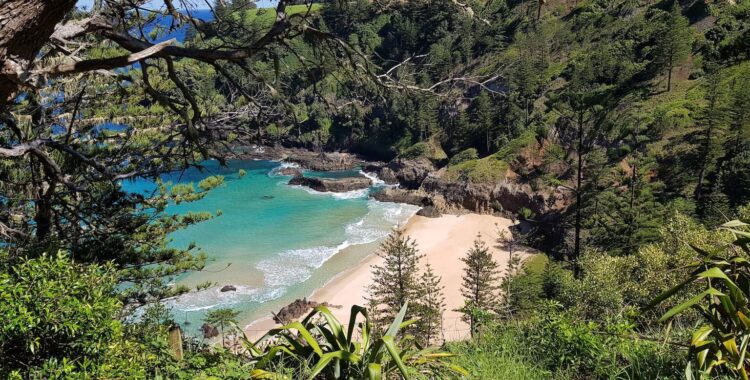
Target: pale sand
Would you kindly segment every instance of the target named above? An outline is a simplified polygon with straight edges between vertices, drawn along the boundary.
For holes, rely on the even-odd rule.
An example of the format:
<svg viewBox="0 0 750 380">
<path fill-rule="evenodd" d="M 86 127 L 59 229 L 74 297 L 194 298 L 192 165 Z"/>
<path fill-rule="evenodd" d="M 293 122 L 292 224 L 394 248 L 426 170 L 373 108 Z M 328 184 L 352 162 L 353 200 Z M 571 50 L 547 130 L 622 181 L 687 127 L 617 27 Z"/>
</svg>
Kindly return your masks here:
<svg viewBox="0 0 750 380">
<path fill-rule="evenodd" d="M 464 305 L 460 290 L 464 267 L 464 263 L 460 260 L 472 246 L 478 234 L 489 248 L 502 270 L 506 269 L 509 254 L 500 248 L 497 242 L 499 231 L 506 230 L 513 223 L 507 219 L 490 215 L 466 214 L 461 216 L 451 215 L 444 215 L 438 218 L 429 218 L 418 216 L 411 218 L 404 228 L 405 234 L 415 240 L 420 253 L 425 255 L 423 262 L 429 262 L 436 274 L 442 277 L 446 305 L 443 326 L 445 340 L 452 341 L 467 339 L 469 332 L 468 325 L 461 320 L 461 314 L 454 310 Z M 366 289 L 371 283 L 371 266 L 382 264 L 382 259 L 373 253 L 354 268 L 341 274 L 313 293 L 309 299 L 343 307 L 331 310 L 342 323 L 347 323 L 351 305 L 366 305 Z M 269 317 L 252 323 L 246 327 L 246 333 L 251 340 L 260 338 L 265 331 L 277 326 Z"/>
</svg>

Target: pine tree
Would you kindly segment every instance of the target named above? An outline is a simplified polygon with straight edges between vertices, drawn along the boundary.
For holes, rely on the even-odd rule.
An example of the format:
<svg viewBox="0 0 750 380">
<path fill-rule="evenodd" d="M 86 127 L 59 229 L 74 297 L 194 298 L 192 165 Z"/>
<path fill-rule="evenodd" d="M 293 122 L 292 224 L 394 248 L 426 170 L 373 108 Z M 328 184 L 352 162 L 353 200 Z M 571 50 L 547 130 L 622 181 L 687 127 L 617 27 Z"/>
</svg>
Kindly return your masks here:
<svg viewBox="0 0 750 380">
<path fill-rule="evenodd" d="M 444 287 L 441 283 L 441 277 L 436 274 L 428 262 L 421 276 L 419 284 L 419 295 L 416 306 L 419 320 L 417 324 L 417 336 L 425 346 L 427 346 L 438 341 L 442 330 L 443 314 L 445 307 L 445 300 L 443 292 Z"/>
<path fill-rule="evenodd" d="M 657 30 L 659 40 L 656 47 L 656 62 L 667 70 L 668 74 L 667 92 L 671 91 L 672 83 L 672 76 L 674 67 L 680 64 L 689 56 L 693 39 L 689 25 L 689 21 L 681 13 L 681 8 L 676 0 L 674 5 L 663 26 Z"/>
<path fill-rule="evenodd" d="M 498 240 L 508 252 L 508 263 L 505 271 L 501 279 L 501 293 L 502 297 L 500 301 L 500 306 L 499 310 L 509 318 L 514 312 L 514 306 L 513 297 L 516 297 L 512 285 L 513 279 L 517 274 L 521 268 L 521 258 L 518 251 L 522 242 L 520 235 L 512 230 L 505 230 L 500 232 Z"/>
<path fill-rule="evenodd" d="M 458 311 L 464 312 L 464 320 L 470 324 L 471 332 L 472 337 L 476 334 L 480 321 L 477 315 L 481 313 L 493 310 L 498 306 L 497 293 L 499 289 L 498 283 L 499 279 L 498 272 L 498 264 L 494 260 L 485 243 L 481 239 L 481 235 L 474 240 L 474 245 L 468 252 L 466 256 L 461 259 L 466 265 L 462 284 L 461 293 L 465 300 L 465 306 Z"/>
<path fill-rule="evenodd" d="M 698 136 L 698 142 L 700 146 L 700 153 L 698 165 L 698 177 L 694 193 L 695 200 L 700 202 L 703 195 L 706 177 L 708 173 L 714 166 L 715 157 L 721 155 L 718 151 L 723 146 L 715 141 L 723 135 L 727 113 L 724 104 L 724 90 L 721 84 L 721 78 L 718 71 L 707 76 L 707 90 L 705 99 L 707 105 L 700 118 L 699 122 L 701 130 Z"/>
<path fill-rule="evenodd" d="M 395 230 L 380 247 L 378 255 L 384 259 L 383 265 L 374 265 L 372 273 L 373 283 L 368 290 L 368 302 L 370 306 L 370 312 L 376 325 L 382 326 L 391 321 L 405 303 L 413 303 L 419 296 L 419 284 L 418 269 L 419 261 L 424 256 L 419 254 L 415 241 L 404 235 L 401 230 Z M 407 311 L 406 320 L 411 319 L 415 314 L 415 307 L 410 307 Z"/>
</svg>

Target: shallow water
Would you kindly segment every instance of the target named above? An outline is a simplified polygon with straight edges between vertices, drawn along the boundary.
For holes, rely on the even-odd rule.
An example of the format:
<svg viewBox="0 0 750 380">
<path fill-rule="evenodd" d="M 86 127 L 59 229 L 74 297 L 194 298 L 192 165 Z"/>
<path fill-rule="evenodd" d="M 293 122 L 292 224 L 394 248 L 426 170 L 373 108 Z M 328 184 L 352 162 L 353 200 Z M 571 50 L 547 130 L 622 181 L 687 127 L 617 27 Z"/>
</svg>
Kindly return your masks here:
<svg viewBox="0 0 750 380">
<path fill-rule="evenodd" d="M 217 286 L 182 296 L 167 303 L 172 309 L 175 319 L 180 322 L 189 321 L 184 330 L 195 335 L 206 312 L 221 307 L 231 307 L 241 311 L 240 321 L 244 323 L 266 316 L 297 298 L 307 296 L 339 273 L 353 266 L 376 249 L 377 243 L 396 225 L 405 223 L 417 210 L 416 206 L 379 202 L 366 197 L 372 189 L 338 194 L 316 192 L 310 189 L 286 184 L 290 177 L 274 175 L 274 170 L 282 165 L 278 161 L 230 161 L 228 167 L 221 167 L 215 162 L 205 162 L 205 172 L 194 170 L 164 178 L 176 182 L 196 182 L 210 175 L 220 174 L 225 176 L 225 184 L 211 192 L 200 201 L 172 206 L 166 211 L 174 213 L 193 211 L 221 211 L 223 215 L 172 234 L 172 245 L 185 248 L 193 241 L 206 252 L 210 259 L 204 271 L 185 274 L 173 280 L 192 287 L 205 281 L 215 282 Z M 356 176 L 358 171 L 345 172 L 306 172 L 305 175 L 327 177 Z M 154 185 L 145 181 L 135 181 L 125 186 L 132 191 L 146 191 Z M 235 285 L 238 291 L 222 293 L 218 290 L 225 284 Z M 237 172 L 245 169 L 246 175 L 240 178 Z"/>
</svg>

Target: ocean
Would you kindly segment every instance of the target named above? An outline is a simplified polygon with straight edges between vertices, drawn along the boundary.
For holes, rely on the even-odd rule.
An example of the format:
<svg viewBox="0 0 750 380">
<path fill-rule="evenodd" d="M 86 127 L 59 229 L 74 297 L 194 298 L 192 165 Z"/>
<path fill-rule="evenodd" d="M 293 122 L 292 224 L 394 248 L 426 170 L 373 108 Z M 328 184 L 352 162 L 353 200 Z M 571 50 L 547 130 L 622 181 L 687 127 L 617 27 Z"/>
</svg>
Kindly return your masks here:
<svg viewBox="0 0 750 380">
<path fill-rule="evenodd" d="M 171 246 L 185 248 L 193 242 L 208 254 L 209 260 L 204 271 L 188 273 L 175 278 L 173 282 L 190 286 L 209 281 L 216 284 L 205 290 L 190 293 L 164 303 L 171 308 L 174 318 L 188 334 L 196 335 L 206 312 L 223 307 L 230 307 L 240 311 L 241 325 L 266 316 L 296 299 L 308 296 L 338 274 L 354 266 L 377 248 L 378 243 L 395 227 L 404 223 L 419 209 L 415 206 L 381 202 L 368 198 L 368 194 L 384 184 L 378 180 L 372 188 L 344 193 L 320 193 L 307 188 L 286 185 L 290 177 L 277 175 L 275 170 L 288 164 L 270 161 L 236 160 L 223 167 L 213 161 L 206 161 L 203 173 L 195 169 L 164 176 L 164 180 L 175 182 L 197 182 L 210 175 L 223 175 L 226 182 L 199 201 L 170 206 L 167 213 L 182 213 L 193 211 L 222 211 L 220 216 L 170 234 Z M 334 178 L 362 174 L 356 170 L 341 172 L 305 172 L 305 175 Z M 137 180 L 126 184 L 125 189 L 144 192 L 155 187 L 151 181 Z M 234 285 L 237 291 L 220 292 L 223 285 Z M 239 169 L 247 173 L 240 178 Z"/>
</svg>

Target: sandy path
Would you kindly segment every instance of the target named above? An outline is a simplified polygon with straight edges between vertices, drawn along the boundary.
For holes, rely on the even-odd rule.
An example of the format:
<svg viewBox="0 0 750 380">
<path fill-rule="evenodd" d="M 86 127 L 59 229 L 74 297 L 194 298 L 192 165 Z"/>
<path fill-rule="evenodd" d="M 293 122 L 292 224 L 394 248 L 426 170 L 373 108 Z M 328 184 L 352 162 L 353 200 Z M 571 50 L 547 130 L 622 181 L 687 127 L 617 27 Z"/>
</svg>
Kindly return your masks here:
<svg viewBox="0 0 750 380">
<path fill-rule="evenodd" d="M 503 269 L 507 266 L 508 254 L 497 246 L 496 239 L 500 230 L 506 230 L 512 223 L 507 219 L 490 215 L 466 214 L 461 216 L 451 215 L 444 215 L 438 218 L 428 218 L 415 215 L 404 228 L 406 234 L 416 241 L 419 251 L 426 256 L 422 259 L 431 264 L 437 275 L 441 276 L 446 302 L 443 326 L 445 340 L 453 341 L 464 339 L 468 336 L 468 327 L 460 318 L 460 313 L 453 311 L 464 304 L 460 289 L 464 266 L 460 260 L 471 247 L 478 234 L 491 250 L 495 259 Z M 326 302 L 343 307 L 331 310 L 343 323 L 347 322 L 351 305 L 365 305 L 366 288 L 371 283 L 371 266 L 382 263 L 381 258 L 373 254 L 364 259 L 358 266 L 341 274 L 311 295 L 310 299 L 320 302 Z M 252 339 L 260 338 L 263 332 L 277 325 L 269 318 L 257 321 L 247 326 L 246 333 Z"/>
</svg>

